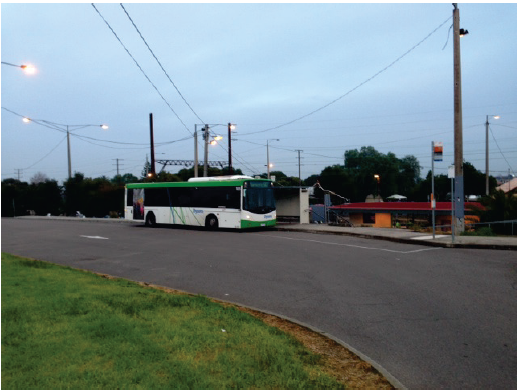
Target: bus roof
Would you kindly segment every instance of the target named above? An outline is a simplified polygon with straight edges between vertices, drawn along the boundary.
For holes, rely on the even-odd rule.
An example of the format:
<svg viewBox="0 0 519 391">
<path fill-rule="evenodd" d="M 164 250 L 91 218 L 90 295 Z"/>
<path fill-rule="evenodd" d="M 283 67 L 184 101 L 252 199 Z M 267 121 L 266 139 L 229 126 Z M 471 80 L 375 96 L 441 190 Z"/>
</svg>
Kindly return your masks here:
<svg viewBox="0 0 519 391">
<path fill-rule="evenodd" d="M 271 182 L 271 179 L 254 178 L 246 176 L 223 176 L 219 177 L 208 177 L 192 178 L 186 182 L 159 182 L 137 183 L 130 183 L 126 184 L 127 189 L 152 188 L 175 187 L 208 187 L 231 186 L 242 186 L 245 181 L 256 181 Z"/>
</svg>

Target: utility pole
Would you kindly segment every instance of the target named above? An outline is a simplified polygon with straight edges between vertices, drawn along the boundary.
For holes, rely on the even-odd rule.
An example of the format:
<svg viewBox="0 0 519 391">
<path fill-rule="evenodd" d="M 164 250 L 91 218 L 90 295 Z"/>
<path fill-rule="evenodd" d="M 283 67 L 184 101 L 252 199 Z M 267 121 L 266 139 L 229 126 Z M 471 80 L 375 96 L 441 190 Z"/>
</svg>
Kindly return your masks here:
<svg viewBox="0 0 519 391">
<path fill-rule="evenodd" d="M 194 139 L 194 176 L 195 178 L 198 177 L 198 152 L 197 133 L 197 124 L 195 124 Z"/>
<path fill-rule="evenodd" d="M 155 176 L 155 160 L 154 145 L 153 126 L 153 115 L 154 114 L 150 113 L 150 135 L 151 155 L 151 172 L 152 176 Z"/>
<path fill-rule="evenodd" d="M 229 171 L 229 175 L 232 175 L 233 173 L 232 162 L 231 143 L 231 130 L 232 124 L 230 123 L 228 123 L 228 158 L 229 164 L 228 162 Z"/>
<path fill-rule="evenodd" d="M 70 140 L 69 125 L 66 125 L 67 131 L 67 143 L 68 161 L 68 179 L 71 179 L 71 155 L 70 144 Z"/>
<path fill-rule="evenodd" d="M 202 176 L 207 177 L 208 175 L 208 152 L 209 132 L 209 126 L 206 124 L 204 127 L 204 148 L 205 146 L 204 153 L 204 175 Z"/>
<path fill-rule="evenodd" d="M 485 167 L 486 187 L 486 194 L 488 197 L 489 193 L 489 115 L 486 115 L 486 138 L 485 159 Z M 491 115 L 494 119 L 498 119 L 501 117 L 498 115 Z"/>
<path fill-rule="evenodd" d="M 115 158 L 117 159 L 111 159 L 116 161 L 117 172 L 117 176 L 121 175 L 120 174 L 119 169 L 119 161 L 121 160 L 125 160 L 123 159 Z"/>
<path fill-rule="evenodd" d="M 21 172 L 24 170 L 22 169 L 15 169 L 16 172 L 17 170 L 18 181 L 22 180 L 21 179 Z"/>
<path fill-rule="evenodd" d="M 298 153 L 298 160 L 299 176 L 299 186 L 303 185 L 302 184 L 301 177 L 301 157 L 300 155 L 303 150 L 296 150 Z"/>
<path fill-rule="evenodd" d="M 456 234 L 463 232 L 465 228 L 464 223 L 465 222 L 464 211 L 465 202 L 464 197 L 463 156 L 462 112 L 461 68 L 460 43 L 460 24 L 459 11 L 457 3 L 453 3 L 454 8 L 453 13 L 453 29 L 454 85 L 454 158 L 455 180 L 455 214 L 456 224 L 455 226 Z"/>
</svg>

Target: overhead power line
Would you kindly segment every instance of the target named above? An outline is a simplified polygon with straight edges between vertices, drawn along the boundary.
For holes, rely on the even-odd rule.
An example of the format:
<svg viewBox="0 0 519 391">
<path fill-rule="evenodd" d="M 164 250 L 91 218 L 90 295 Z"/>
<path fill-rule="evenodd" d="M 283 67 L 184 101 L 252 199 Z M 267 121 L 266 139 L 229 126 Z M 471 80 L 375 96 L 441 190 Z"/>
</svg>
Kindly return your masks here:
<svg viewBox="0 0 519 391">
<path fill-rule="evenodd" d="M 160 92 L 158 89 L 148 76 L 144 71 L 137 61 L 130 52 L 107 21 L 105 19 L 100 12 L 92 2 L 92 6 L 108 27 L 112 32 L 116 38 L 123 47 L 127 53 L 132 59 L 136 65 L 156 91 L 162 99 L 167 105 L 173 113 L 182 124 L 188 132 L 192 135 L 191 131 L 182 120 L 175 111 L 169 103 Z"/>
<path fill-rule="evenodd" d="M 133 25 L 150 52 L 157 62 L 168 79 L 185 103 L 197 118 L 203 123 L 206 123 L 200 117 L 194 110 L 184 97 L 180 91 L 170 77 L 153 51 L 140 31 L 131 17 L 121 2 L 120 5 Z"/>
<path fill-rule="evenodd" d="M 314 114 L 324 109 L 337 102 L 369 82 L 390 68 L 410 53 L 424 42 L 453 17 L 451 16 L 443 22 L 436 28 L 431 32 L 424 38 L 391 63 L 381 70 L 372 76 L 351 89 L 349 91 L 330 102 L 302 116 L 290 121 L 274 127 L 259 131 L 247 133 L 242 134 L 242 136 L 246 135 L 250 135 L 269 131 L 277 129 L 291 124 L 301 120 Z"/>
<path fill-rule="evenodd" d="M 26 170 L 27 170 L 33 167 L 37 164 L 39 163 L 47 157 L 60 145 L 65 141 L 67 137 L 65 136 L 52 150 L 43 157 L 33 164 L 23 169 Z"/>
<path fill-rule="evenodd" d="M 514 174 L 515 176 L 515 172 L 512 168 L 510 164 L 503 153 L 495 137 L 491 127 L 489 127 L 490 129 L 491 134 L 494 140 L 499 151 L 504 159 L 508 165 L 510 169 Z"/>
</svg>

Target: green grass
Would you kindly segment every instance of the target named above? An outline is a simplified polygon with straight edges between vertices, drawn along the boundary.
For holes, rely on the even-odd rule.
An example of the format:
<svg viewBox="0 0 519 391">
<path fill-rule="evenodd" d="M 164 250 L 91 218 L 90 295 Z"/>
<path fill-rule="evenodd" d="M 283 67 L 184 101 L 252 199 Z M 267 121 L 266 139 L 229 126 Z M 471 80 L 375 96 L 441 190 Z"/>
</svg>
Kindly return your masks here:
<svg viewBox="0 0 519 391">
<path fill-rule="evenodd" d="M 44 262 L 26 259 L 2 253 L 2 389 L 335 389 L 345 387 L 325 374 L 319 365 L 321 358 L 308 350 L 292 337 L 243 312 L 213 302 L 205 297 L 173 294 L 150 288 L 122 279 L 112 280 L 93 274 Z"/>
</svg>

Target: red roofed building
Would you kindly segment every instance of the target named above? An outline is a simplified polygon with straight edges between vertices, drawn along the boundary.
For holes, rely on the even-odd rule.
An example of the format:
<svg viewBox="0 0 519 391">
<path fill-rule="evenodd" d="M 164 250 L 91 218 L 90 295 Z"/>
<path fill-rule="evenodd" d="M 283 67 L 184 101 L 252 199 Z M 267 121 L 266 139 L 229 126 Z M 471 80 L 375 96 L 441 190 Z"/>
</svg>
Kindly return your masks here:
<svg viewBox="0 0 519 391">
<path fill-rule="evenodd" d="M 415 219 L 432 220 L 432 210 L 430 202 L 369 202 L 338 205 L 328 208 L 338 215 L 346 218 L 355 226 L 370 226 L 384 228 L 389 228 L 394 227 L 397 221 L 403 221 L 414 222 Z M 436 226 L 450 226 L 451 222 L 452 206 L 451 202 L 437 202 L 435 210 L 435 222 Z M 465 202 L 465 214 L 466 224 L 480 220 L 472 211 L 472 207 L 482 208 L 481 204 L 477 202 Z"/>
</svg>

